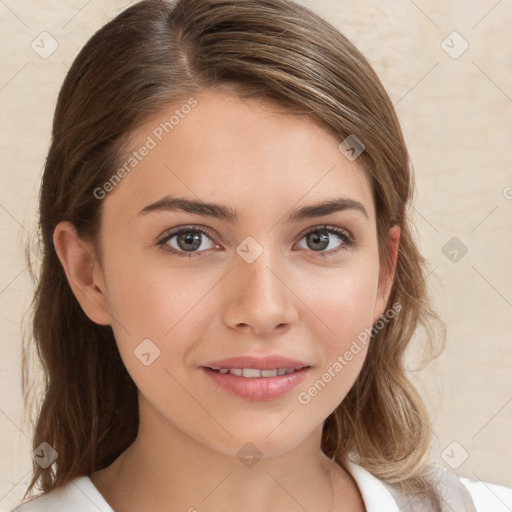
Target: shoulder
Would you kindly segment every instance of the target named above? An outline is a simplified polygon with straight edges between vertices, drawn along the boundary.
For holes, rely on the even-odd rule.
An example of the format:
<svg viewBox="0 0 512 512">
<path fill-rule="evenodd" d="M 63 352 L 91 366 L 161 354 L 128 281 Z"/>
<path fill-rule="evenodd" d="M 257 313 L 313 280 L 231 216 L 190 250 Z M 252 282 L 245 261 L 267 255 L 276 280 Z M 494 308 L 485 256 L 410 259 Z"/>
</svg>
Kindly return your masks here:
<svg viewBox="0 0 512 512">
<path fill-rule="evenodd" d="M 476 481 L 463 477 L 459 476 L 446 468 L 438 466 L 438 479 L 436 487 L 443 503 L 443 510 L 458 510 L 470 512 L 510 512 L 512 509 L 512 489 L 501 485 L 480 481 Z"/>
<path fill-rule="evenodd" d="M 23 503 L 10 512 L 46 512 L 50 510 L 53 512 L 113 512 L 112 508 L 109 506 L 92 482 L 88 476 L 81 476 L 72 480 L 65 485 L 42 495 L 37 496 Z"/>
<path fill-rule="evenodd" d="M 477 512 L 510 512 L 512 509 L 512 488 L 497 484 L 480 481 L 476 481 L 463 477 L 459 477 L 459 480 L 469 492 L 473 500 Z"/>
<path fill-rule="evenodd" d="M 456 510 L 460 509 L 475 512 L 510 512 L 512 509 L 512 489 L 504 486 L 482 481 L 476 481 L 463 477 L 457 475 L 448 469 L 439 467 L 438 472 L 439 478 L 437 488 L 444 504 L 449 505 L 448 510 L 452 509 Z"/>
<path fill-rule="evenodd" d="M 464 477 L 460 477 L 453 472 L 437 465 L 433 484 L 443 504 L 443 511 L 472 512 L 512 512 L 512 488 L 481 481 L 474 481 Z M 347 462 L 347 468 L 354 478 L 362 494 L 368 512 L 376 512 L 382 509 L 382 503 L 386 504 L 386 510 L 397 512 L 428 511 L 429 507 L 418 496 L 409 496 L 402 493 L 399 486 L 388 484 L 373 475 L 362 467 L 352 462 Z"/>
</svg>

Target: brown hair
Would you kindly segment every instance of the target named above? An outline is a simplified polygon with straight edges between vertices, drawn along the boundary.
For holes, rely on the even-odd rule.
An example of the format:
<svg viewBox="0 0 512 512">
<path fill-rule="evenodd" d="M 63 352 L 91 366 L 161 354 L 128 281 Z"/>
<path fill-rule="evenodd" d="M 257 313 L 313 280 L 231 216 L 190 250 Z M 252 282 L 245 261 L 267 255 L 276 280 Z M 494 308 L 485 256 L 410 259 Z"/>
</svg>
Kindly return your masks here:
<svg viewBox="0 0 512 512">
<path fill-rule="evenodd" d="M 33 335 L 44 372 L 44 395 L 35 426 L 33 449 L 45 440 L 59 453 L 56 462 L 46 469 L 33 462 L 34 474 L 24 497 L 28 495 L 38 480 L 44 493 L 109 465 L 134 441 L 138 428 L 137 388 L 123 365 L 111 327 L 95 324 L 83 312 L 68 283 L 52 242 L 53 232 L 59 221 L 72 221 L 81 236 L 97 242 L 102 202 L 95 197 L 94 190 L 103 185 L 120 165 L 122 152 L 129 147 L 130 135 L 146 119 L 170 105 L 209 88 L 227 87 L 240 96 L 272 101 L 293 111 L 310 113 L 341 141 L 353 133 L 366 147 L 359 160 L 371 181 L 376 210 L 379 253 L 390 269 L 389 228 L 400 224 L 401 237 L 393 285 L 388 304 L 401 304 L 400 313 L 372 336 L 364 366 L 348 395 L 324 423 L 322 450 L 340 464 L 349 456 L 385 482 L 401 484 L 406 491 L 425 495 L 439 509 L 436 494 L 428 481 L 427 455 L 431 441 L 429 419 L 421 398 L 405 374 L 404 353 L 418 327 L 424 327 L 424 347 L 434 349 L 436 340 L 432 320 L 440 321 L 427 300 L 426 265 L 414 241 L 407 211 L 414 185 L 407 149 L 392 103 L 368 61 L 338 30 L 309 10 L 288 0 L 181 0 L 171 3 L 160 0 L 144 0 L 125 10 L 91 37 L 74 61 L 62 85 L 55 111 L 51 144 L 45 166 L 40 195 L 41 266 L 33 302 Z M 24 348 L 23 393 L 27 401 L 28 373 Z"/>
</svg>

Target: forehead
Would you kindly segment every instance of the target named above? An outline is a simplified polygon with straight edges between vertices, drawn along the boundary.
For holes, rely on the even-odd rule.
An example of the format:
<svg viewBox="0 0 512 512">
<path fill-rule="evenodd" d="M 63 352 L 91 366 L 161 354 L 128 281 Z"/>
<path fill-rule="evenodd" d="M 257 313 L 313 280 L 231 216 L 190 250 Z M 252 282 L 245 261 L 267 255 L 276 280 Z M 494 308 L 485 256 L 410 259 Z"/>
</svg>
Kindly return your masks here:
<svg viewBox="0 0 512 512">
<path fill-rule="evenodd" d="M 204 201 L 211 200 L 233 205 L 235 209 L 249 212 L 252 208 L 262 215 L 267 211 L 269 218 L 300 203 L 308 204 L 323 199 L 344 196 L 363 203 L 370 217 L 374 215 L 371 187 L 363 168 L 355 161 L 348 160 L 338 149 L 340 141 L 310 116 L 291 112 L 277 105 L 256 100 L 242 100 L 232 95 L 209 91 L 176 103 L 153 116 L 131 133 L 129 150 L 123 162 L 129 171 L 107 198 L 108 202 L 116 203 L 116 210 L 122 209 L 129 218 L 149 204 L 168 194 Z"/>
</svg>

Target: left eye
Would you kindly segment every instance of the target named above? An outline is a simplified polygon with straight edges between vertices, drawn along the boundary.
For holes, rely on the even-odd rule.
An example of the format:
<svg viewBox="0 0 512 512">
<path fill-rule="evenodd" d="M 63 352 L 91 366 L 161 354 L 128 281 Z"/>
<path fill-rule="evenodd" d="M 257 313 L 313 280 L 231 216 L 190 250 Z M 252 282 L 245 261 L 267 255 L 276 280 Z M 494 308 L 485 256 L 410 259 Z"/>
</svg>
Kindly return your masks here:
<svg viewBox="0 0 512 512">
<path fill-rule="evenodd" d="M 302 239 L 306 238 L 306 242 L 309 246 L 314 248 L 313 251 L 319 253 L 318 256 L 327 256 L 330 254 L 337 253 L 338 251 L 347 249 L 355 245 L 355 242 L 351 235 L 345 230 L 332 226 L 322 226 L 324 227 L 311 229 L 303 235 Z M 335 236 L 343 242 L 334 249 L 330 246 L 329 234 L 337 235 Z M 332 249 L 326 252 L 324 252 L 328 248 Z"/>
<path fill-rule="evenodd" d="M 169 233 L 157 242 L 157 245 L 166 245 L 175 255 L 190 257 L 197 255 L 209 248 L 216 247 L 209 232 L 204 229 L 197 227 L 183 227 Z M 341 250 L 345 250 L 355 245 L 355 241 L 347 231 L 333 226 L 323 226 L 314 228 L 303 234 L 300 240 L 305 239 L 309 249 L 323 257 L 336 253 Z M 329 235 L 335 235 L 342 243 L 333 249 Z M 212 247 L 204 247 L 202 237 L 209 239 L 212 243 Z"/>
</svg>

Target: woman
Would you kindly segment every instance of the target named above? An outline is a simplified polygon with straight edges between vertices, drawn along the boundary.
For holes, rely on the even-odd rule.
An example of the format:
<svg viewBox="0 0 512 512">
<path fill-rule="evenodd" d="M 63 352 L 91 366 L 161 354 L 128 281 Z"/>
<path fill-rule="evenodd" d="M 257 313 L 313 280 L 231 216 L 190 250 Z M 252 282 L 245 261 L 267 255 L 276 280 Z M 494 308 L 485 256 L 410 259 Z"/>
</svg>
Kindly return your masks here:
<svg viewBox="0 0 512 512">
<path fill-rule="evenodd" d="M 35 301 L 34 334 L 49 380 L 34 434 L 34 475 L 26 495 L 39 480 L 43 494 L 15 510 L 67 510 L 269 510 L 279 511 L 476 510 L 477 484 L 429 464 L 430 422 L 420 397 L 406 377 L 402 356 L 416 328 L 426 327 L 432 347 L 437 342 L 425 284 L 425 262 L 413 241 L 407 209 L 413 186 L 407 150 L 391 101 L 366 59 L 341 33 L 310 11 L 287 0 L 182 0 L 175 3 L 147 0 L 128 8 L 94 35 L 75 60 L 60 91 L 40 198 L 40 221 L 45 254 Z"/>
</svg>

